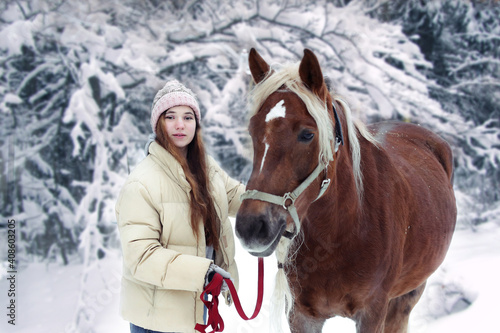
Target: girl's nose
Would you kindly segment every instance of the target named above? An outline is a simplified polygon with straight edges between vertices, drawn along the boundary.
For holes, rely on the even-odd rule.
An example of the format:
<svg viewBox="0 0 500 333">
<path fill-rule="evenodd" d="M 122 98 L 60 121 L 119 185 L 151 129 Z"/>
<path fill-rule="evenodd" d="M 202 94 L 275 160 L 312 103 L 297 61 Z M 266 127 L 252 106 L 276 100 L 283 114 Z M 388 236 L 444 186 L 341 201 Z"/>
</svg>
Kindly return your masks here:
<svg viewBox="0 0 500 333">
<path fill-rule="evenodd" d="M 178 118 L 175 124 L 176 125 L 176 129 L 183 129 L 184 127 L 184 123 L 183 119 L 179 118 Z"/>
</svg>

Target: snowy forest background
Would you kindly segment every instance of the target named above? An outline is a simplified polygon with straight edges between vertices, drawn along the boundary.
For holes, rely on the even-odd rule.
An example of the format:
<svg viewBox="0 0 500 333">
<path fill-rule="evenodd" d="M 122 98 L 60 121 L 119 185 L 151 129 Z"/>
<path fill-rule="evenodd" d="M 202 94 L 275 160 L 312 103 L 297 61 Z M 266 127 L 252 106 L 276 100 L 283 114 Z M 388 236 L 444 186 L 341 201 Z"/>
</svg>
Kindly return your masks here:
<svg viewBox="0 0 500 333">
<path fill-rule="evenodd" d="M 455 187 L 459 212 L 458 230 L 466 230 L 468 240 L 473 239 L 481 228 L 498 231 L 500 220 L 500 8 L 498 1 L 324 0 L 313 1 L 285 0 L 266 1 L 254 0 L 209 1 L 193 0 L 111 0 L 4 0 L 0 4 L 0 241 L 6 245 L 5 231 L 8 218 L 17 222 L 17 258 L 20 272 L 43 267 L 42 271 L 77 275 L 76 302 L 71 308 L 70 328 L 78 332 L 101 332 L 92 323 L 88 310 L 92 275 L 105 273 L 108 261 L 119 261 L 119 245 L 114 212 L 115 199 L 130 170 L 144 157 L 143 148 L 150 130 L 149 119 L 151 102 L 156 92 L 167 79 L 176 78 L 197 93 L 201 104 L 205 140 L 211 153 L 232 177 L 246 182 L 251 170 L 251 146 L 246 128 L 247 118 L 246 94 L 253 87 L 247 66 L 247 51 L 254 46 L 269 63 L 281 63 L 300 60 L 304 48 L 311 48 L 318 57 L 324 73 L 331 78 L 335 89 L 348 100 L 357 118 L 366 122 L 393 119 L 417 123 L 436 131 L 452 145 L 455 156 Z M 445 304 L 435 314 L 436 318 L 469 306 L 474 301 L 463 288 L 444 300 Z M 7 250 L 2 248 L 0 276 L 5 277 Z"/>
</svg>

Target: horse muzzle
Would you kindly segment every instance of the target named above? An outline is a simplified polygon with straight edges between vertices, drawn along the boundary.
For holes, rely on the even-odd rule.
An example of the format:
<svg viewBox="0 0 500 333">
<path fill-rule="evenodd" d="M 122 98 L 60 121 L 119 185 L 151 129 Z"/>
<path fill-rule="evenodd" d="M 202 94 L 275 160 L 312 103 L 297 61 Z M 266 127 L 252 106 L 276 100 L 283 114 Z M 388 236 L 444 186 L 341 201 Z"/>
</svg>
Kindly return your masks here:
<svg viewBox="0 0 500 333">
<path fill-rule="evenodd" d="M 236 217 L 236 224 L 235 228 L 236 236 L 239 238 L 243 248 L 251 254 L 260 257 L 265 257 L 271 255 L 276 248 L 287 226 L 287 215 L 285 210 L 277 206 L 259 201 L 244 201 Z"/>
</svg>

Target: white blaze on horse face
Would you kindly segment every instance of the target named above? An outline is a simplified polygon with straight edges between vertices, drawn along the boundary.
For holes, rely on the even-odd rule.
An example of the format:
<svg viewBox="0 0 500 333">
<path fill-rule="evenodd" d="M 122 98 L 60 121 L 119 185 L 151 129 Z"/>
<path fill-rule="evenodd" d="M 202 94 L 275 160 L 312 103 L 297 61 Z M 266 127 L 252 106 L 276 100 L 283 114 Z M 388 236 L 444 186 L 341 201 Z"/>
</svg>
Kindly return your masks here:
<svg viewBox="0 0 500 333">
<path fill-rule="evenodd" d="M 284 118 L 286 114 L 286 109 L 284 105 L 284 100 L 281 100 L 272 108 L 266 116 L 266 120 L 265 118 L 266 123 L 274 119 L 279 118 Z M 260 171 L 261 173 L 263 168 L 265 161 L 266 156 L 269 149 L 269 145 L 266 141 L 266 138 L 264 138 L 263 142 L 265 145 L 265 149 L 261 164 Z"/>
<path fill-rule="evenodd" d="M 265 140 L 264 138 L 265 149 L 261 164 L 260 171 L 261 172 L 262 172 L 262 168 L 263 168 L 266 156 L 269 148 L 269 144 L 265 142 Z"/>
<path fill-rule="evenodd" d="M 284 105 L 284 100 L 282 100 L 276 104 L 269 112 L 266 116 L 266 123 L 274 119 L 282 117 L 284 118 L 286 114 L 286 109 Z"/>
</svg>

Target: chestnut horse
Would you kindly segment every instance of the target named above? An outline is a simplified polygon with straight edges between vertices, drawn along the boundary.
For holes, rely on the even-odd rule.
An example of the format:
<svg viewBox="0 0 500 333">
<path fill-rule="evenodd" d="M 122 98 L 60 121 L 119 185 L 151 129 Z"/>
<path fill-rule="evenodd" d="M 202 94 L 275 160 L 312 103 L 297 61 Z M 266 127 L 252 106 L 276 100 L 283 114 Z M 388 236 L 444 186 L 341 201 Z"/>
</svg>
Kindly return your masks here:
<svg viewBox="0 0 500 333">
<path fill-rule="evenodd" d="M 290 292 L 285 302 L 291 332 L 320 332 L 326 320 L 337 315 L 354 319 L 358 332 L 406 332 L 410 313 L 422 294 L 427 280 L 443 261 L 451 240 L 456 220 L 456 206 L 452 183 L 452 154 L 449 145 L 436 134 L 419 126 L 401 122 L 384 122 L 367 125 L 352 121 L 350 107 L 341 98 L 330 93 L 315 54 L 306 49 L 300 63 L 284 66 L 280 69 L 272 69 L 253 48 L 249 55 L 250 70 L 256 85 L 251 94 L 252 116 L 248 125 L 254 148 L 253 169 L 236 220 L 236 233 L 244 248 L 255 256 L 268 256 L 276 250 L 278 261 L 277 285 L 274 292 Z M 284 285 L 278 283 L 284 278 Z"/>
</svg>

